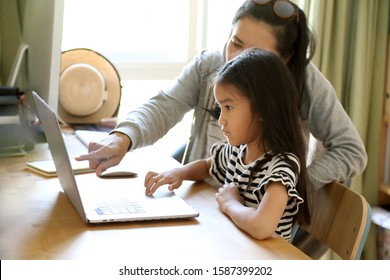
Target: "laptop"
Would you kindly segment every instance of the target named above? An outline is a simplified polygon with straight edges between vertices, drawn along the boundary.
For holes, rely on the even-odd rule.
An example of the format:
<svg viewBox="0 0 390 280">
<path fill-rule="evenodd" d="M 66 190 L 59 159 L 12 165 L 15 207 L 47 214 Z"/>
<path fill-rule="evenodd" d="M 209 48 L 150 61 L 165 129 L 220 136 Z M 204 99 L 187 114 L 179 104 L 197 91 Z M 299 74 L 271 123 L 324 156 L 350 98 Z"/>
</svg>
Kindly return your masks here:
<svg viewBox="0 0 390 280">
<path fill-rule="evenodd" d="M 132 179 L 103 179 L 96 176 L 75 176 L 73 172 L 70 160 L 62 134 L 58 123 L 58 119 L 55 113 L 43 99 L 37 93 L 32 92 L 33 97 L 40 120 L 43 126 L 44 130 L 56 169 L 62 172 L 57 172 L 61 187 L 79 214 L 82 220 L 86 223 L 126 222 L 137 221 L 172 219 L 184 219 L 198 217 L 199 213 L 185 201 L 173 192 L 158 189 L 154 196 L 149 196 L 145 195 L 143 186 L 139 185 L 139 181 Z"/>
</svg>

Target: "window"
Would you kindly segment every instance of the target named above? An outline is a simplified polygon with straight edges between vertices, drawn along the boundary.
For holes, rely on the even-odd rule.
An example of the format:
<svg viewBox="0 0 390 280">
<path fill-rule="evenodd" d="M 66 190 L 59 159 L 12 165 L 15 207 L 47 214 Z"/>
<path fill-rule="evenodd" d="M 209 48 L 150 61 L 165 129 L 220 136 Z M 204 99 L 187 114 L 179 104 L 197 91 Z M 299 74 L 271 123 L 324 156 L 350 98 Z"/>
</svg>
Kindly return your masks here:
<svg viewBox="0 0 390 280">
<path fill-rule="evenodd" d="M 81 46 L 86 46 L 109 55 L 114 61 L 149 62 L 186 61 L 186 50 L 188 49 L 189 1 L 177 0 L 167 0 L 163 1 L 153 0 L 144 1 L 126 0 L 65 0 L 64 14 L 63 47 L 65 49 Z M 172 16 L 168 15 L 171 10 Z"/>
<path fill-rule="evenodd" d="M 90 48 L 105 55 L 109 60 L 115 64 L 123 79 L 173 79 L 188 61 L 192 59 L 201 49 L 221 47 L 228 39 L 232 17 L 243 0 L 150 0 L 146 1 L 132 0 L 65 0 L 63 29 L 62 50 L 81 47 Z"/>
<path fill-rule="evenodd" d="M 231 24 L 235 13 L 244 1 L 242 0 L 207 0 L 204 1 L 202 22 L 203 26 L 202 31 L 204 37 L 202 41 L 203 47 L 208 49 L 219 48 L 223 46 L 226 42 L 230 34 L 231 28 Z"/>
</svg>

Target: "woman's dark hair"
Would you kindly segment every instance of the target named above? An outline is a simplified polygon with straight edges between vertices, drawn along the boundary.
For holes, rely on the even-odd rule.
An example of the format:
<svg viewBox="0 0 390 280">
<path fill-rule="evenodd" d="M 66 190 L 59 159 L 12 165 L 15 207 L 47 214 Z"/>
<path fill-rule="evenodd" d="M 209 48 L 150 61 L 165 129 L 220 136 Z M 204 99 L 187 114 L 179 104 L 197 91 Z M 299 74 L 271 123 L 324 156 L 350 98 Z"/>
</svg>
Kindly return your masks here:
<svg viewBox="0 0 390 280">
<path fill-rule="evenodd" d="M 315 38 L 313 33 L 309 30 L 304 12 L 297 6 L 293 2 L 288 2 L 294 6 L 295 10 L 298 14 L 286 19 L 278 17 L 273 10 L 275 0 L 266 5 L 256 5 L 253 0 L 247 0 L 237 11 L 232 22 L 233 27 L 240 19 L 247 17 L 251 18 L 257 21 L 265 23 L 271 27 L 277 41 L 277 50 L 282 56 L 284 58 L 288 59 L 288 67 L 294 78 L 298 91 L 302 94 L 305 83 L 305 68 L 312 58 L 315 51 Z"/>
<path fill-rule="evenodd" d="M 243 96 L 250 101 L 253 118 L 257 118 L 261 120 L 261 125 L 260 129 L 261 137 L 259 145 L 264 151 L 272 150 L 272 154 L 279 156 L 293 167 L 295 172 L 298 176 L 297 191 L 305 201 L 300 207 L 297 217 L 298 221 L 302 226 L 310 223 L 310 217 L 309 206 L 306 188 L 307 183 L 306 158 L 306 145 L 304 139 L 300 121 L 299 106 L 299 94 L 293 79 L 287 67 L 280 58 L 268 51 L 257 49 L 247 49 L 228 62 L 219 70 L 214 79 L 215 85 L 222 85 L 227 84 L 235 86 Z M 300 171 L 296 164 L 287 157 L 287 153 L 292 153 L 300 160 Z M 263 163 L 259 162 L 253 169 L 251 177 L 253 176 L 254 172 L 258 171 Z"/>
</svg>

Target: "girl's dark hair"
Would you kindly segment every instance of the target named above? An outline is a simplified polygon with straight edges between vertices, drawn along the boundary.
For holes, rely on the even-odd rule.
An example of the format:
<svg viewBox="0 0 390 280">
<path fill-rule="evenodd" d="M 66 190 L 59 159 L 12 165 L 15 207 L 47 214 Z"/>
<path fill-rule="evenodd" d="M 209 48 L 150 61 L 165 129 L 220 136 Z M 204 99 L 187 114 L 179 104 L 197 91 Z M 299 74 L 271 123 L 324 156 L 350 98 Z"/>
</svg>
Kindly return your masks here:
<svg viewBox="0 0 390 280">
<path fill-rule="evenodd" d="M 235 86 L 243 96 L 250 101 L 253 118 L 258 118 L 261 122 L 260 132 L 261 134 L 259 146 L 265 151 L 272 150 L 272 153 L 281 157 L 291 165 L 298 176 L 297 191 L 305 201 L 300 207 L 297 217 L 298 221 L 302 226 L 310 223 L 310 217 L 309 206 L 306 188 L 307 183 L 306 158 L 306 145 L 304 139 L 300 121 L 299 106 L 299 94 L 293 79 L 287 67 L 280 58 L 268 51 L 256 49 L 247 49 L 236 57 L 229 61 L 219 70 L 214 79 L 215 85 L 220 85 L 227 84 Z M 294 162 L 287 157 L 286 153 L 292 153 L 300 160 L 300 171 Z M 252 174 L 260 169 L 263 163 L 259 162 L 259 164 L 253 169 Z"/>
<path fill-rule="evenodd" d="M 312 58 L 315 51 L 315 35 L 309 30 L 304 12 L 297 6 L 293 2 L 289 2 L 295 7 L 295 11 L 299 14 L 286 19 L 278 17 L 273 11 L 274 1 L 272 1 L 266 5 L 256 5 L 253 0 L 247 0 L 238 10 L 235 15 L 232 22 L 233 27 L 241 18 L 249 17 L 257 21 L 265 23 L 271 27 L 277 41 L 277 50 L 282 56 L 284 58 L 288 59 L 288 67 L 294 78 L 298 91 L 302 94 L 305 83 L 305 68 Z"/>
</svg>

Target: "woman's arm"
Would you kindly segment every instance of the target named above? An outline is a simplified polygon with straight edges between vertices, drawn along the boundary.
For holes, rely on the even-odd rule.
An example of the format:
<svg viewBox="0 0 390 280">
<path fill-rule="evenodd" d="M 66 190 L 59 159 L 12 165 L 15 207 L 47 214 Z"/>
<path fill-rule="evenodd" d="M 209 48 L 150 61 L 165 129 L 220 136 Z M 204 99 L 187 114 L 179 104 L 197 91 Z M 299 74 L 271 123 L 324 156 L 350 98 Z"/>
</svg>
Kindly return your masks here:
<svg viewBox="0 0 390 280">
<path fill-rule="evenodd" d="M 115 130 L 128 135 L 132 142 L 131 149 L 135 149 L 145 146 L 153 144 L 162 137 L 183 118 L 185 114 L 201 104 L 200 95 L 201 91 L 206 90 L 201 87 L 206 75 L 212 73 L 213 69 L 219 65 L 220 55 L 218 52 L 211 52 L 203 51 L 188 64 L 182 71 L 178 77 L 170 87 L 161 91 L 155 96 L 138 108 L 127 115 L 125 119 L 120 121 Z"/>
<path fill-rule="evenodd" d="M 307 119 L 310 131 L 317 140 L 321 141 L 326 151 L 318 158 L 314 160 L 308 168 L 308 178 L 311 185 L 316 189 L 320 188 L 327 183 L 334 181 L 346 181 L 363 172 L 367 163 L 367 156 L 364 144 L 356 128 L 338 100 L 335 92 L 332 86 L 314 65 L 310 63 L 307 69 L 307 80 L 305 94 L 303 100 L 302 114 L 304 119 Z"/>
</svg>

